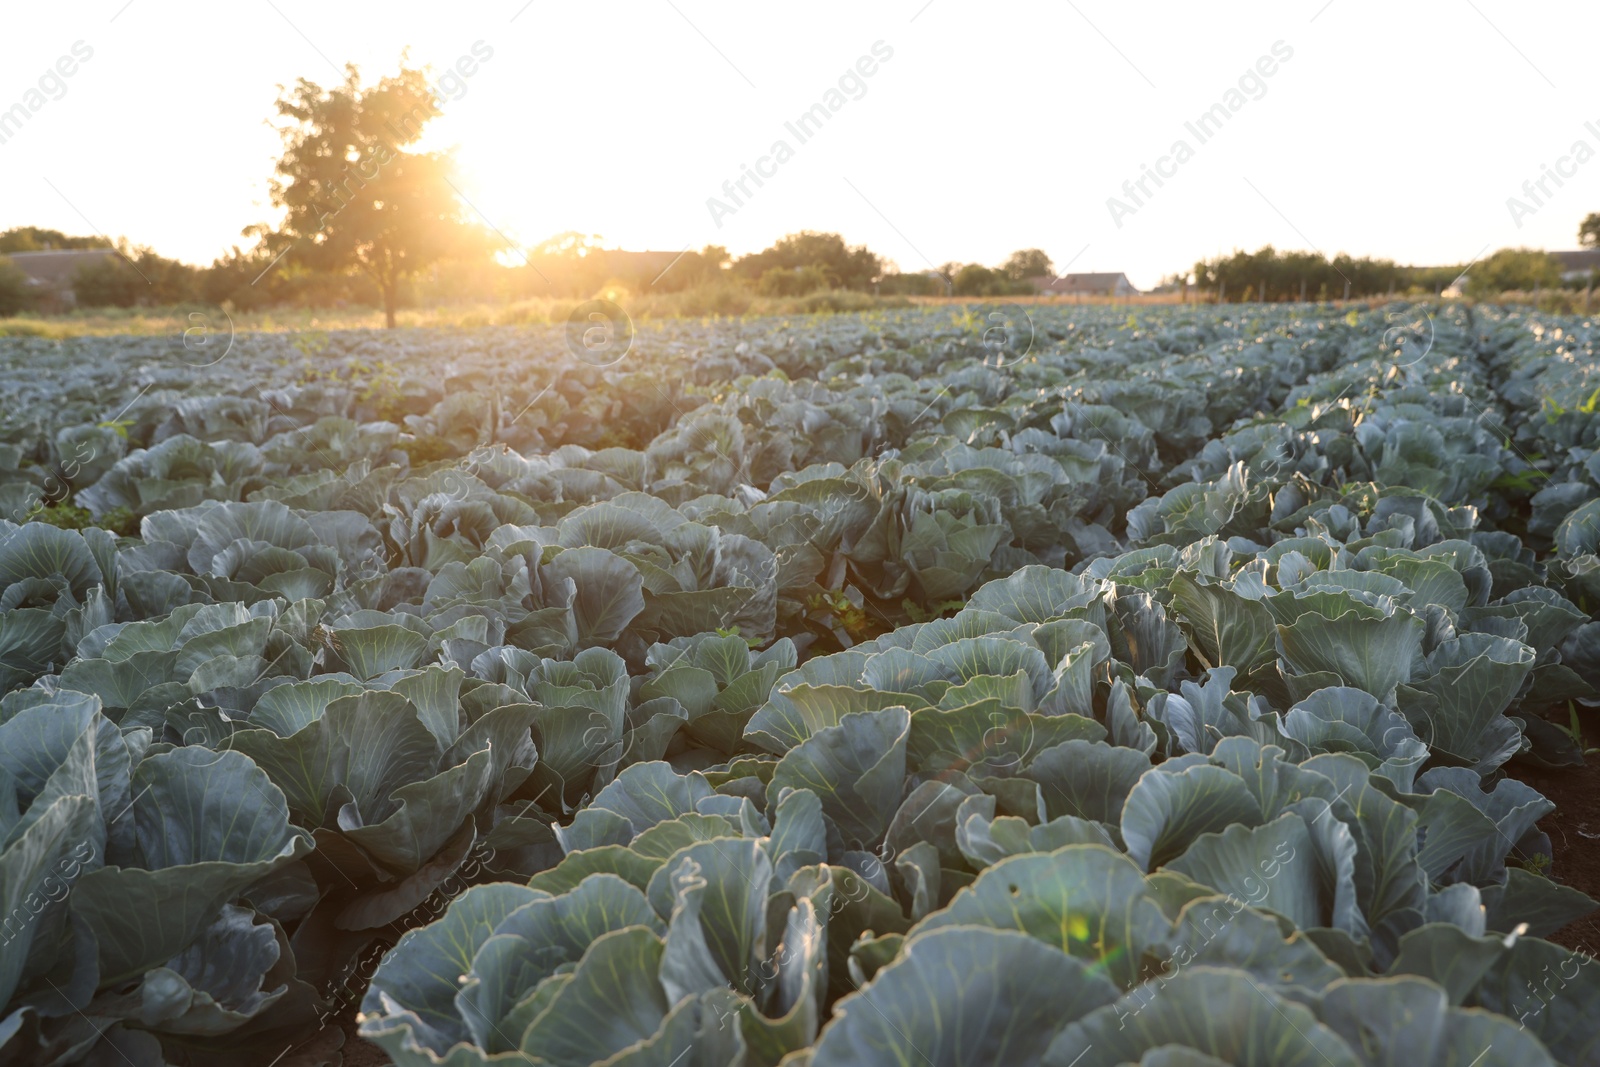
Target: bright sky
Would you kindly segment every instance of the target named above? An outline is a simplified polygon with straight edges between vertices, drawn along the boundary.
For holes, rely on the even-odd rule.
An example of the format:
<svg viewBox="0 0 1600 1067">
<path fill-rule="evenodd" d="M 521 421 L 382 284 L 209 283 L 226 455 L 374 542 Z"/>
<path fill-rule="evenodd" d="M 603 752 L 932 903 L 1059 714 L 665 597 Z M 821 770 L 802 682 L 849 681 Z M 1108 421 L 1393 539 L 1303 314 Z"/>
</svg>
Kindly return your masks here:
<svg viewBox="0 0 1600 1067">
<path fill-rule="evenodd" d="M 1506 244 L 1572 249 L 1579 220 L 1600 204 L 1600 69 L 1593 61 L 1600 5 L 1496 0 L 1283 0 L 1224 4 L 903 0 L 771 4 L 693 0 L 410 2 L 98 0 L 6 6 L 0 36 L 0 116 L 19 103 L 29 116 L 0 146 L 0 229 L 26 224 L 118 236 L 202 264 L 239 242 L 243 226 L 273 218 L 266 188 L 279 139 L 269 125 L 277 85 L 304 76 L 327 85 L 351 59 L 371 78 L 396 68 L 403 48 L 441 75 L 469 56 L 425 145 L 457 147 L 463 193 L 490 224 L 525 245 L 567 229 L 600 234 L 607 246 L 672 250 L 717 243 L 743 254 L 797 229 L 835 230 L 914 271 L 951 260 L 996 264 L 1017 247 L 1042 246 L 1063 270 L 1123 270 L 1141 287 L 1233 247 L 1321 248 L 1420 263 L 1459 263 Z M 819 103 L 828 116 L 803 140 L 785 126 Z M 722 188 L 748 166 L 767 172 L 759 187 L 748 177 L 736 203 Z M 1567 175 L 1532 188 L 1548 164 Z M 1135 187 L 1147 164 L 1167 175 Z M 1197 120 L 1220 104 L 1209 131 Z"/>
</svg>

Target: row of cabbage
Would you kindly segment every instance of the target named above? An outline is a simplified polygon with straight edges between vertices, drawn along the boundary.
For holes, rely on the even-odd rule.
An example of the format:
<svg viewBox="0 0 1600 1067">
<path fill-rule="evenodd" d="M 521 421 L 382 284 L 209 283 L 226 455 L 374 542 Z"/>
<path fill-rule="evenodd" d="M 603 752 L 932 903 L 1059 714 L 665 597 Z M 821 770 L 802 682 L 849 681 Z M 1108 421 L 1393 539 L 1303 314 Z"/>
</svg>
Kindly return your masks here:
<svg viewBox="0 0 1600 1067">
<path fill-rule="evenodd" d="M 402 1063 L 1151 1062 L 1596 1063 L 1590 958 L 1539 940 L 1595 905 L 1550 879 L 1545 798 L 1502 773 L 1512 759 L 1560 765 L 1582 758 L 1548 713 L 1596 696 L 1600 630 L 1590 617 L 1596 545 L 1585 510 L 1546 502 L 1578 474 L 1517 444 L 1535 416 L 1504 367 L 1540 359 L 1520 320 L 1486 323 L 1455 316 L 1174 320 L 1159 327 L 1058 316 L 997 344 L 970 321 L 922 316 L 670 329 L 625 369 L 552 371 L 513 336 L 455 338 L 392 358 L 375 394 L 367 338 L 312 382 L 269 340 L 201 373 L 131 352 L 12 417 L 19 507 L 66 479 L 85 508 L 141 516 L 140 539 L 28 523 L 0 528 L 0 803 L 8 893 L 1 1048 L 18 1062 L 205 1062 L 221 1048 L 271 1061 L 359 993 L 360 954 L 398 939 L 364 997 L 362 1031 Z M 152 387 L 113 418 L 103 400 L 115 375 Z M 418 462 L 419 440 L 443 442 L 462 458 Z M 4 388 L 25 397 L 50 388 L 18 374 Z"/>
</svg>

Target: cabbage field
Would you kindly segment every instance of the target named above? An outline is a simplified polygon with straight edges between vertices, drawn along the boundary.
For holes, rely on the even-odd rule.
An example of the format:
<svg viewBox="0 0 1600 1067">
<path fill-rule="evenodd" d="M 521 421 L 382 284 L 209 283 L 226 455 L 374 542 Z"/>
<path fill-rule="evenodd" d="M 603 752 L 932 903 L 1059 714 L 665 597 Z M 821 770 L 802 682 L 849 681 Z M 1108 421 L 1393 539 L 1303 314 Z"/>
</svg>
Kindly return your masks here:
<svg viewBox="0 0 1600 1067">
<path fill-rule="evenodd" d="M 1562 876 L 1596 845 L 1547 833 L 1555 806 L 1525 779 L 1580 780 L 1600 685 L 1600 325 L 1580 318 L 1453 304 L 1352 310 L 1301 306 L 938 308 L 790 320 L 662 321 L 601 360 L 558 328 L 0 341 L 0 1065 L 335 1064 L 370 1042 L 406 1065 L 1215 1067 L 1505 1067 L 1600 1063 L 1600 971 L 1573 935 L 1597 904 Z"/>
</svg>

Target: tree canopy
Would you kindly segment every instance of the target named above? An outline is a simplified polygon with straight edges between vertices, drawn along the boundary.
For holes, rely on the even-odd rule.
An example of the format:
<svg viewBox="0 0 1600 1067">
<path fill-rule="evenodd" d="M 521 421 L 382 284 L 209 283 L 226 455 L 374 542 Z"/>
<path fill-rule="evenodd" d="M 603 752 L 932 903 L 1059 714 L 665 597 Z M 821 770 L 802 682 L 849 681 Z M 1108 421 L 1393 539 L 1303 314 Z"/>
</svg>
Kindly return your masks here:
<svg viewBox="0 0 1600 1067">
<path fill-rule="evenodd" d="M 1528 292 L 1537 288 L 1548 288 L 1559 285 L 1561 278 L 1560 262 L 1542 250 L 1523 248 L 1508 248 L 1497 251 L 1473 267 L 1468 275 L 1467 292 L 1475 296 L 1510 291 Z"/>
<path fill-rule="evenodd" d="M 281 131 L 285 146 L 270 187 L 272 203 L 286 211 L 278 227 L 256 226 L 245 232 L 260 235 L 267 251 L 321 271 L 359 270 L 371 278 L 380 293 L 388 326 L 393 326 L 403 282 L 439 259 L 486 257 L 492 246 L 484 230 L 466 221 L 449 179 L 449 155 L 402 151 L 420 137 L 427 122 L 441 111 L 423 70 L 408 68 L 363 88 L 356 66 L 347 64 L 345 82 L 327 89 L 303 78 L 277 99 L 277 114 L 291 121 Z"/>
<path fill-rule="evenodd" d="M 57 230 L 32 226 L 20 226 L 0 232 L 0 254 L 49 250 L 79 250 L 112 247 L 112 241 L 100 236 L 71 236 Z"/>
<path fill-rule="evenodd" d="M 734 262 L 734 270 L 743 277 L 757 281 L 770 270 L 798 271 L 804 268 L 816 268 L 833 288 L 865 290 L 884 272 L 883 260 L 864 246 L 848 246 L 839 234 L 802 231 L 783 237 L 765 250 L 742 257 Z"/>
<path fill-rule="evenodd" d="M 1014 251 L 1000 269 L 1004 275 L 1014 281 L 1020 281 L 1028 278 L 1052 276 L 1054 272 L 1052 261 L 1046 253 L 1036 248 Z"/>
<path fill-rule="evenodd" d="M 1200 288 L 1222 289 L 1234 300 L 1297 300 L 1303 292 L 1307 299 L 1343 297 L 1348 282 L 1350 297 L 1373 296 L 1407 288 L 1411 280 L 1407 269 L 1389 260 L 1352 257 L 1342 253 L 1330 259 L 1316 251 L 1279 251 L 1267 244 L 1253 253 L 1237 251 L 1226 257 L 1195 263 L 1194 280 Z"/>
<path fill-rule="evenodd" d="M 196 268 L 162 256 L 145 246 L 133 246 L 121 239 L 116 246 L 119 255 L 99 259 L 78 268 L 72 278 L 72 286 L 77 303 L 87 307 L 125 307 L 174 305 L 193 298 L 199 273 Z"/>
<path fill-rule="evenodd" d="M 1587 248 L 1600 247 L 1600 213 L 1590 213 L 1581 222 L 1578 232 L 1578 238 L 1581 246 Z"/>
</svg>

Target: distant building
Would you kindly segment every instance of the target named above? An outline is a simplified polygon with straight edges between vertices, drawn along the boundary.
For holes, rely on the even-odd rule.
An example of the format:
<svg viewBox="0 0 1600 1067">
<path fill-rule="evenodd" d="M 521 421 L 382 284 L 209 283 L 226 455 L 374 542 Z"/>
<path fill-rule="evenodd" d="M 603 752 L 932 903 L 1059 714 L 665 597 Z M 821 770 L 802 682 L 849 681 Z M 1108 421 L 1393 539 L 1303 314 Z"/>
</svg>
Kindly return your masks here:
<svg viewBox="0 0 1600 1067">
<path fill-rule="evenodd" d="M 601 249 L 588 253 L 605 264 L 606 271 L 615 278 L 642 285 L 652 283 L 670 268 L 684 255 L 684 251 L 630 251 Z"/>
<path fill-rule="evenodd" d="M 45 307 L 71 307 L 76 303 L 72 285 L 75 274 L 82 267 L 95 264 L 119 254 L 112 249 L 88 249 L 84 250 L 54 250 L 10 253 L 8 257 L 28 278 L 30 283 L 38 290 L 41 305 Z"/>
<path fill-rule="evenodd" d="M 1600 270 L 1600 248 L 1571 251 L 1557 251 L 1548 253 L 1561 264 L 1562 281 L 1582 281 L 1590 277 L 1591 273 Z"/>
<path fill-rule="evenodd" d="M 1135 288 L 1122 272 L 1110 273 L 1070 273 L 1054 278 L 1041 277 L 1029 280 L 1035 285 L 1038 292 L 1045 295 L 1069 295 L 1124 296 L 1139 295 L 1140 291 Z"/>
</svg>

